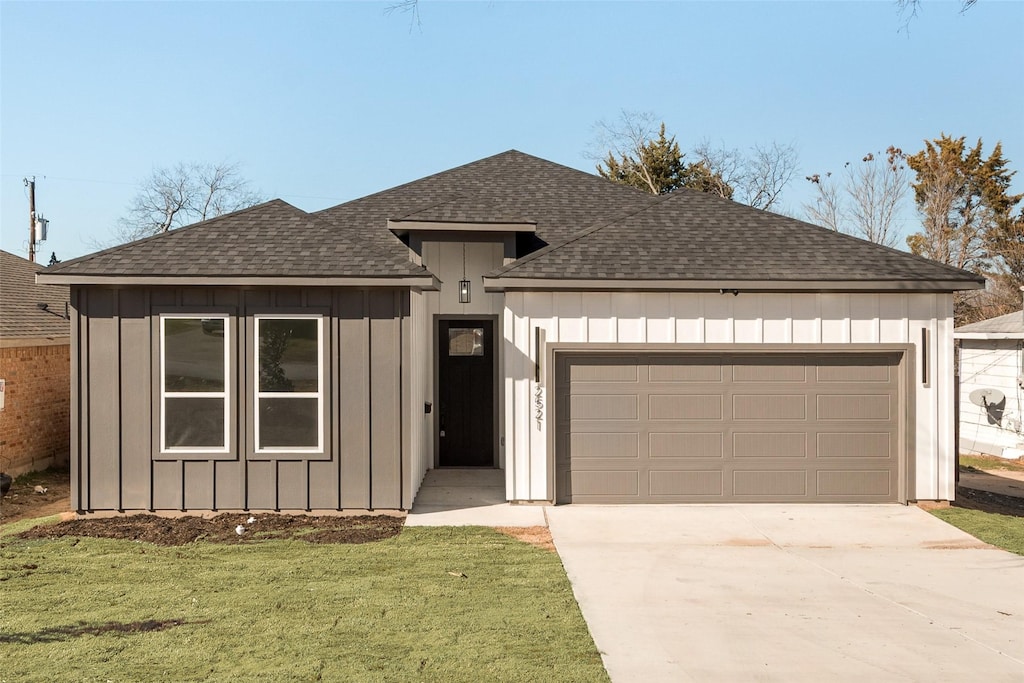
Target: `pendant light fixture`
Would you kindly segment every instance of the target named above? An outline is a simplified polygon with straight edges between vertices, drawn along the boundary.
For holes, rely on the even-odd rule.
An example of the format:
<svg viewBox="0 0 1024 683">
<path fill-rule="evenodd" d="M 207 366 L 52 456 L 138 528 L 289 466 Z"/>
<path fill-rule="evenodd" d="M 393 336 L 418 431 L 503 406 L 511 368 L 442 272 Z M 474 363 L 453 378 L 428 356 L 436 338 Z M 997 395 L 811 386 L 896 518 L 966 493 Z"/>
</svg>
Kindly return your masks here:
<svg viewBox="0 0 1024 683">
<path fill-rule="evenodd" d="M 462 278 L 459 282 L 459 304 L 467 304 L 471 302 L 471 293 L 470 282 L 466 276 L 466 246 L 463 242 L 463 271 Z"/>
</svg>

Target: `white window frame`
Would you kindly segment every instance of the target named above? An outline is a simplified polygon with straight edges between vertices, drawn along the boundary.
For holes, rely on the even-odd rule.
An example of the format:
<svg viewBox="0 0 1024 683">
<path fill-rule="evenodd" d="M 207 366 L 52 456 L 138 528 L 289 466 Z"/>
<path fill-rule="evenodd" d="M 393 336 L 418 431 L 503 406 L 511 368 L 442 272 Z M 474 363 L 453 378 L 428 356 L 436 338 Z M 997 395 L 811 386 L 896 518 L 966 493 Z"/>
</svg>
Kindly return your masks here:
<svg viewBox="0 0 1024 683">
<path fill-rule="evenodd" d="M 254 400 L 252 413 L 254 425 L 253 444 L 255 454 L 306 453 L 324 453 L 324 346 L 324 316 L 320 314 L 278 313 L 254 314 L 253 341 L 254 358 L 253 369 L 253 386 Z M 316 392 L 283 392 L 261 391 L 259 386 L 260 360 L 260 321 L 265 320 L 306 320 L 313 319 L 317 321 L 317 359 L 318 367 Z M 260 402 L 261 398 L 276 398 L 317 399 L 317 446 L 279 446 L 261 447 Z"/>
<path fill-rule="evenodd" d="M 229 453 L 231 448 L 230 437 L 231 431 L 230 376 L 230 315 L 221 313 L 207 314 L 160 314 L 160 349 L 159 353 L 160 373 L 160 453 Z M 223 369 L 224 387 L 220 392 L 167 392 L 166 387 L 166 344 L 165 321 L 170 319 L 201 320 L 208 319 L 218 319 L 223 321 L 224 327 L 223 345 L 224 349 L 224 365 Z M 166 402 L 167 398 L 222 398 L 224 405 L 223 447 L 177 446 L 167 447 L 166 442 Z"/>
</svg>

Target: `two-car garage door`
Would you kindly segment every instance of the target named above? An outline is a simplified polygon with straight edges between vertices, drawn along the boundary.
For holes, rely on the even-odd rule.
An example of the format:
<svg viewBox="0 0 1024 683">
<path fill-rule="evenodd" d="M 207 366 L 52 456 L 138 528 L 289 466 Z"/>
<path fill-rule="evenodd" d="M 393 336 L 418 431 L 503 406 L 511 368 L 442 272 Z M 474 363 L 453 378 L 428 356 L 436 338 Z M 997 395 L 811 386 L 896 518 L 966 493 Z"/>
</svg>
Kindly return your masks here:
<svg viewBox="0 0 1024 683">
<path fill-rule="evenodd" d="M 559 355 L 556 365 L 556 501 L 561 502 L 891 502 L 898 501 L 903 431 L 899 353 L 774 353 L 581 354 Z"/>
</svg>

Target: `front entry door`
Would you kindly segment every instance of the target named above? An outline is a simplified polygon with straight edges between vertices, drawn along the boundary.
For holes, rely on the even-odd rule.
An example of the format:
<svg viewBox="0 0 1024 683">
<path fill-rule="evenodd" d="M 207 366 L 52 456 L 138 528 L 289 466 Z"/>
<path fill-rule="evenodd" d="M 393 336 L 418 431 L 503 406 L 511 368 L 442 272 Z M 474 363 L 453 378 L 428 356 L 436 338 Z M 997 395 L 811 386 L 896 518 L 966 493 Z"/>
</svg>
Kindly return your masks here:
<svg viewBox="0 0 1024 683">
<path fill-rule="evenodd" d="M 493 320 L 460 320 L 439 320 L 437 345 L 439 406 L 438 423 L 439 448 L 438 465 L 444 467 L 494 467 L 494 352 Z"/>
</svg>

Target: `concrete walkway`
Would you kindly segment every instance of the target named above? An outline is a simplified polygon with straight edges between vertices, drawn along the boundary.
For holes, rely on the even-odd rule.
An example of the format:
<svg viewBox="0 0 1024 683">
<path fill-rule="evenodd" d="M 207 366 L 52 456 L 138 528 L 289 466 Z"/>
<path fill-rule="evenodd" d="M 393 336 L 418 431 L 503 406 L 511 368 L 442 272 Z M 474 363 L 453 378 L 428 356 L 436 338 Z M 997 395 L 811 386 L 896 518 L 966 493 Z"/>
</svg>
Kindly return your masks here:
<svg viewBox="0 0 1024 683">
<path fill-rule="evenodd" d="M 1024 675 L 1024 558 L 986 545 L 915 507 L 891 505 L 692 506 L 564 506 L 547 508 L 551 532 L 591 631 L 614 683 L 674 681 L 910 681 L 935 680 L 1021 682 Z"/>
<path fill-rule="evenodd" d="M 406 520 L 406 526 L 511 526 L 520 527 L 545 526 L 544 505 L 513 505 L 506 501 L 504 471 L 499 469 L 473 468 L 453 469 L 436 469 L 428 471 Z"/>
</svg>

